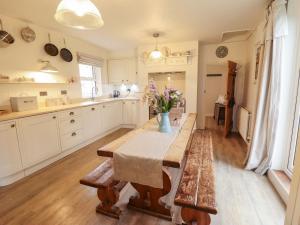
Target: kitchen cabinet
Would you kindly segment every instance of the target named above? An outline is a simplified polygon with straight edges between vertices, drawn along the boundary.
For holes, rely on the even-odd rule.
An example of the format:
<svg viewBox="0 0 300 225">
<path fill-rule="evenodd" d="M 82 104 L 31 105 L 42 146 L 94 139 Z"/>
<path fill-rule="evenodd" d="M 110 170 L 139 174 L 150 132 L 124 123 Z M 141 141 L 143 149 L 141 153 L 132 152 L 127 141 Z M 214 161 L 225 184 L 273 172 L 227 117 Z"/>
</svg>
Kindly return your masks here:
<svg viewBox="0 0 300 225">
<path fill-rule="evenodd" d="M 61 151 L 59 135 L 57 117 L 56 112 L 47 114 L 20 119 L 19 124 L 19 134 L 20 150 L 23 164 L 25 168 L 29 167 L 45 160 L 60 153 Z"/>
<path fill-rule="evenodd" d="M 59 113 L 59 126 L 60 136 L 62 151 L 65 151 L 70 149 L 78 145 L 83 142 L 84 138 L 83 131 L 83 119 L 82 110 L 84 109 L 79 108 L 75 109 L 63 111 Z"/>
<path fill-rule="evenodd" d="M 101 110 L 99 105 L 95 106 L 85 107 L 83 110 L 83 115 L 84 135 L 85 139 L 89 139 L 94 137 L 102 133 L 103 130 L 101 120 Z"/>
<path fill-rule="evenodd" d="M 111 83 L 121 84 L 122 83 L 128 84 L 136 83 L 136 65 L 135 58 L 129 59 L 113 59 L 108 61 L 108 65 L 109 81 Z"/>
<path fill-rule="evenodd" d="M 122 105 L 120 101 L 116 101 L 118 102 L 114 102 L 102 104 L 101 111 L 102 124 L 103 132 L 105 132 L 114 128 L 118 126 L 122 123 Z"/>
<path fill-rule="evenodd" d="M 0 178 L 6 177 L 22 170 L 22 165 L 18 141 L 16 126 L 16 122 L 3 122 L 5 123 L 0 123 Z"/>
<path fill-rule="evenodd" d="M 137 121 L 137 101 L 131 100 L 133 101 L 123 101 L 123 119 L 122 123 L 125 124 L 136 125 Z"/>
</svg>

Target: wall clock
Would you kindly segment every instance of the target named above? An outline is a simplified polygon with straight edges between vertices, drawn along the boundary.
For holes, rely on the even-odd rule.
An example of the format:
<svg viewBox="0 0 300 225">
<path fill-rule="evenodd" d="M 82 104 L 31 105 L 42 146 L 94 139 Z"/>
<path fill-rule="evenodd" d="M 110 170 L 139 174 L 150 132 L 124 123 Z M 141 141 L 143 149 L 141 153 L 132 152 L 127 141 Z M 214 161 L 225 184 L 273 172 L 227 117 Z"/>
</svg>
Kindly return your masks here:
<svg viewBox="0 0 300 225">
<path fill-rule="evenodd" d="M 228 48 L 225 46 L 219 46 L 216 50 L 216 56 L 219 58 L 225 58 L 228 54 Z"/>
<path fill-rule="evenodd" d="M 21 32 L 22 39 L 27 42 L 33 42 L 35 40 L 36 36 L 35 32 L 29 27 L 26 27 L 22 29 Z"/>
</svg>

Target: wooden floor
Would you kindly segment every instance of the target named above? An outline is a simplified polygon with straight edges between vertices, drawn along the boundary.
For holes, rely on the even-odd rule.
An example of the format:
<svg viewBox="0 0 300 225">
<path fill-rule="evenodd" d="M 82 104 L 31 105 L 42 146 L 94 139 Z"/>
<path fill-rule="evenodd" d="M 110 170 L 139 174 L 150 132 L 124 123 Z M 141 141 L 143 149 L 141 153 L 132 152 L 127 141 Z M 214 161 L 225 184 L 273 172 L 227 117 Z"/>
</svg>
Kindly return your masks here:
<svg viewBox="0 0 300 225">
<path fill-rule="evenodd" d="M 98 203 L 95 189 L 78 184 L 78 180 L 98 165 L 104 159 L 96 156 L 97 148 L 128 132 L 128 129 L 121 129 L 46 168 L 39 172 L 12 185 L 0 189 L 0 225 L 118 225 L 171 225 L 171 222 L 166 221 L 127 209 L 119 221 L 95 213 L 95 207 Z M 227 139 L 223 138 L 221 132 L 210 118 L 207 122 L 207 127 L 213 131 L 213 138 L 215 153 L 217 199 L 219 214 L 212 218 L 212 225 L 283 225 L 285 207 L 266 178 L 242 169 L 246 147 L 238 136 L 233 136 Z M 125 195 L 124 202 L 127 200 Z"/>
</svg>

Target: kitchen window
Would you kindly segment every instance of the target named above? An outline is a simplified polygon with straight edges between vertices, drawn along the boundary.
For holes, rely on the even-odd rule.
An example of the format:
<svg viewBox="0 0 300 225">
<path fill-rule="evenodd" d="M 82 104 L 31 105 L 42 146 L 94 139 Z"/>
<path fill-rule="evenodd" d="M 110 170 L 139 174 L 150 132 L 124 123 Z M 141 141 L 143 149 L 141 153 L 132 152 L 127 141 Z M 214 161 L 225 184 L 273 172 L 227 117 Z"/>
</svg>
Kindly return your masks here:
<svg viewBox="0 0 300 225">
<path fill-rule="evenodd" d="M 79 64 L 79 68 L 81 87 L 82 97 L 85 98 L 91 98 L 102 95 L 102 89 L 101 72 L 101 68 L 99 67 L 94 66 L 85 64 Z"/>
<path fill-rule="evenodd" d="M 100 58 L 96 58 L 91 56 L 85 55 L 87 54 L 78 53 L 79 74 L 80 76 L 81 89 L 82 97 L 85 98 L 92 98 L 103 95 L 102 94 L 102 69 L 104 60 Z"/>
</svg>

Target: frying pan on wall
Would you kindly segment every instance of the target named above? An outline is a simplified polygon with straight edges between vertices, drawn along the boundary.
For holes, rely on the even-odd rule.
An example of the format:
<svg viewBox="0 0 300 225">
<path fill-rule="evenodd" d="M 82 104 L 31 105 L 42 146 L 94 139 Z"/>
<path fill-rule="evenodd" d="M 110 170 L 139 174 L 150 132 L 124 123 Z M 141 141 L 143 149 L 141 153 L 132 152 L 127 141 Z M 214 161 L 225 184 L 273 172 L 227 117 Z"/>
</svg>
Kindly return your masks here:
<svg viewBox="0 0 300 225">
<path fill-rule="evenodd" d="M 58 48 L 53 44 L 51 42 L 51 38 L 49 33 L 48 35 L 49 43 L 48 43 L 44 45 L 44 49 L 47 54 L 51 56 L 57 56 L 59 52 Z"/>
<path fill-rule="evenodd" d="M 7 47 L 12 44 L 13 44 L 15 40 L 14 39 L 7 31 L 3 30 L 3 27 L 2 22 L 0 19 L 0 24 L 1 28 L 0 33 L 0 47 Z"/>
<path fill-rule="evenodd" d="M 60 50 L 60 55 L 63 60 L 67 62 L 71 62 L 73 60 L 73 56 L 70 50 L 66 48 L 66 42 L 64 38 L 64 45 L 65 47 Z"/>
</svg>

